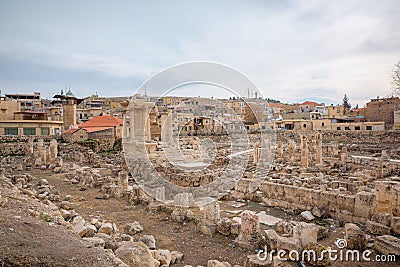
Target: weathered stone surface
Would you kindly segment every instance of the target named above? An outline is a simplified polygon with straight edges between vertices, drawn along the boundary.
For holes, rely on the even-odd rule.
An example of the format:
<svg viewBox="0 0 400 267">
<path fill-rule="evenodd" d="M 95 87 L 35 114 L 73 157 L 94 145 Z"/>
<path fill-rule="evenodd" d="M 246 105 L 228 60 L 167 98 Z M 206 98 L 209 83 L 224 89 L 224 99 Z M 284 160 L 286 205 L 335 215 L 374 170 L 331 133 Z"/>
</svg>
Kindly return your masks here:
<svg viewBox="0 0 400 267">
<path fill-rule="evenodd" d="M 300 213 L 302 214 L 301 215 L 305 220 L 310 221 L 314 220 L 315 218 L 311 212 L 309 211 L 304 211 Z"/>
<path fill-rule="evenodd" d="M 162 250 L 158 250 L 158 256 L 157 260 L 159 261 L 161 265 L 169 266 L 171 262 L 172 257 L 171 256 L 171 252 L 169 250 L 163 249 Z"/>
<path fill-rule="evenodd" d="M 393 217 L 391 221 L 391 230 L 396 234 L 400 234 L 400 217 Z"/>
<path fill-rule="evenodd" d="M 47 180 L 45 179 L 40 179 L 39 182 L 40 187 L 41 186 L 48 185 L 49 184 Z"/>
<path fill-rule="evenodd" d="M 171 219 L 176 222 L 181 223 L 185 221 L 187 217 L 192 215 L 192 213 L 188 208 L 184 208 L 179 207 L 175 208 L 171 214 Z"/>
<path fill-rule="evenodd" d="M 207 236 L 214 236 L 217 232 L 217 225 L 213 224 L 207 224 L 205 225 L 200 223 L 197 227 L 198 231 Z"/>
<path fill-rule="evenodd" d="M 314 224 L 310 224 L 303 222 L 301 222 L 295 226 L 293 230 L 293 235 L 294 237 L 299 239 L 300 241 L 301 246 L 308 246 L 306 245 L 317 243 L 317 237 L 318 227 Z"/>
<path fill-rule="evenodd" d="M 221 262 L 217 260 L 209 260 L 207 264 L 207 267 L 231 267 L 231 265 L 227 262 Z"/>
<path fill-rule="evenodd" d="M 276 225 L 275 229 L 277 233 L 282 234 L 289 235 L 293 235 L 293 227 L 294 227 L 293 223 L 286 221 L 282 220 Z"/>
<path fill-rule="evenodd" d="M 352 249 L 360 250 L 360 251 L 364 249 L 366 244 L 365 233 L 356 225 L 351 223 L 347 223 L 345 226 L 345 237 L 344 237 L 347 243 L 347 248 Z"/>
<path fill-rule="evenodd" d="M 66 210 L 72 210 L 73 208 L 73 204 L 71 202 L 67 201 L 62 201 L 60 204 L 60 208 Z"/>
<path fill-rule="evenodd" d="M 71 214 L 71 212 L 67 210 L 61 209 L 60 208 L 60 213 L 61 215 L 65 220 L 69 218 Z"/>
<path fill-rule="evenodd" d="M 75 225 L 75 231 L 80 235 L 78 236 L 82 237 L 86 234 L 87 230 L 86 226 L 85 228 L 85 224 L 83 221 Z"/>
<path fill-rule="evenodd" d="M 270 267 L 274 266 L 272 261 L 271 261 L 269 256 L 266 257 L 264 261 L 263 259 L 259 259 L 258 255 L 248 255 L 244 265 L 244 267 Z M 263 257 L 265 256 L 263 255 L 260 256 Z"/>
<path fill-rule="evenodd" d="M 376 235 L 386 235 L 390 234 L 390 227 L 387 226 L 376 222 L 371 221 L 367 221 L 366 224 L 366 228 L 369 233 Z"/>
<path fill-rule="evenodd" d="M 184 256 L 185 255 L 181 252 L 177 251 L 172 251 L 171 254 L 171 264 L 174 264 L 179 263 L 183 260 Z"/>
<path fill-rule="evenodd" d="M 130 235 L 134 235 L 143 231 L 143 227 L 136 221 L 132 223 L 128 223 L 126 227 L 126 233 Z"/>
<path fill-rule="evenodd" d="M 301 251 L 302 247 L 299 239 L 295 237 L 279 237 L 277 247 L 278 250 L 284 250 L 288 251 L 292 250 Z"/>
<path fill-rule="evenodd" d="M 278 245 L 279 236 L 278 235 L 274 230 L 270 229 L 264 231 L 264 236 L 266 240 L 267 246 L 268 244 L 269 249 L 274 250 L 276 250 Z"/>
<path fill-rule="evenodd" d="M 86 223 L 88 224 L 85 224 L 85 226 L 87 230 L 86 235 L 85 233 L 85 237 L 92 237 L 96 234 L 97 230 L 97 229 L 94 225 L 90 224 Z"/>
<path fill-rule="evenodd" d="M 102 223 L 102 224 L 98 231 L 99 233 L 103 233 L 108 235 L 112 234 L 113 230 L 113 227 L 111 223 Z"/>
<path fill-rule="evenodd" d="M 373 221 L 386 226 L 390 226 L 391 220 L 391 215 L 387 213 L 376 213 L 371 217 L 371 221 Z"/>
<path fill-rule="evenodd" d="M 151 235 L 144 235 L 144 236 L 140 238 L 140 241 L 144 243 L 149 249 L 156 249 L 156 242 L 153 236 Z"/>
<path fill-rule="evenodd" d="M 244 211 L 241 216 L 241 229 L 239 235 L 235 240 L 235 243 L 239 246 L 248 249 L 252 249 L 257 248 L 261 245 L 262 237 L 261 235 L 259 223 L 258 216 L 254 213 L 250 211 Z"/>
<path fill-rule="evenodd" d="M 386 255 L 389 254 L 400 256 L 400 239 L 393 236 L 387 235 L 383 235 L 385 236 L 380 236 L 376 238 L 374 246 L 374 249 L 381 253 Z"/>
<path fill-rule="evenodd" d="M 86 242 L 89 248 L 92 247 L 100 247 L 104 248 L 105 244 L 105 242 L 102 238 L 96 237 L 83 237 L 82 239 Z"/>
<path fill-rule="evenodd" d="M 260 211 L 262 212 L 257 213 L 257 215 L 259 219 L 259 223 L 262 224 L 272 226 L 280 222 L 281 220 L 282 219 L 266 214 L 266 212 L 264 211 Z"/>
<path fill-rule="evenodd" d="M 120 247 L 115 251 L 115 255 L 119 258 L 130 267 L 155 267 L 154 260 L 149 250 L 146 245 L 141 242 L 126 242 Z"/>
<path fill-rule="evenodd" d="M 104 240 L 105 242 L 104 248 L 106 249 L 110 249 L 114 251 L 119 247 L 118 243 L 116 241 L 112 236 L 102 233 L 97 233 L 93 236 L 96 237 L 98 237 Z"/>
<path fill-rule="evenodd" d="M 312 210 L 311 211 L 312 215 L 319 218 L 323 216 L 324 214 L 325 213 L 318 208 L 319 207 L 314 206 Z"/>
<path fill-rule="evenodd" d="M 232 223 L 230 219 L 228 218 L 223 218 L 217 225 L 217 231 L 221 234 L 226 236 L 230 235 L 231 231 L 231 225 Z"/>
</svg>

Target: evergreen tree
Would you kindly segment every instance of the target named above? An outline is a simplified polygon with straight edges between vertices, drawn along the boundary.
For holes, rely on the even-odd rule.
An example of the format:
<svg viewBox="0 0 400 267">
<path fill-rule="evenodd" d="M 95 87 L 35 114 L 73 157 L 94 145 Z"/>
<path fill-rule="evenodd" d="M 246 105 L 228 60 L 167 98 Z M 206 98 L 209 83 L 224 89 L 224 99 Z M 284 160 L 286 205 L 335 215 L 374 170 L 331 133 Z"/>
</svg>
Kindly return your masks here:
<svg viewBox="0 0 400 267">
<path fill-rule="evenodd" d="M 349 101 L 349 97 L 348 99 L 347 94 L 345 94 L 343 100 L 343 104 L 341 105 L 343 105 L 345 109 L 349 110 L 351 109 L 351 105 Z"/>
</svg>

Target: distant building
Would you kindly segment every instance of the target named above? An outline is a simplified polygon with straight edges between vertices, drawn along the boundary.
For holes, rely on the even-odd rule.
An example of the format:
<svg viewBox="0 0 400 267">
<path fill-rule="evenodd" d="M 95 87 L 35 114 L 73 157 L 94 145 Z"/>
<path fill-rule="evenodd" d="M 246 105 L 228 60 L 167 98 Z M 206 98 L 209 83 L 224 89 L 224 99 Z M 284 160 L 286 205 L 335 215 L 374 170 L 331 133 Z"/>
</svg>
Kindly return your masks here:
<svg viewBox="0 0 400 267">
<path fill-rule="evenodd" d="M 386 129 L 392 129 L 394 125 L 394 112 L 400 108 L 400 101 L 399 97 L 393 97 L 389 98 L 381 98 L 371 99 L 371 101 L 367 103 L 364 112 L 366 121 L 384 121 L 386 125 Z"/>
<path fill-rule="evenodd" d="M 394 112 L 394 124 L 393 129 L 396 130 L 400 130 L 400 109 L 399 109 L 395 111 Z"/>
<path fill-rule="evenodd" d="M 58 102 L 61 102 L 63 111 L 62 113 L 63 117 L 63 127 L 64 131 L 75 128 L 77 125 L 77 104 L 79 104 L 82 100 L 77 98 L 72 92 L 70 88 L 65 95 L 62 93 L 58 95 L 56 95 L 52 98 L 59 99 Z"/>
<path fill-rule="evenodd" d="M 21 109 L 21 102 L 16 102 L 15 100 L 7 101 L 0 99 L 0 135 L 5 135 L 26 136 L 30 135 L 37 136 L 41 136 L 56 135 L 60 134 L 63 122 L 59 120 L 53 120 L 53 119 L 50 113 L 25 109 Z"/>
<path fill-rule="evenodd" d="M 81 124 L 76 128 L 71 129 L 63 132 L 63 136 L 66 140 L 74 142 L 79 141 L 83 141 L 89 139 L 113 139 L 122 138 L 122 129 L 123 121 L 120 119 L 113 116 L 98 116 L 86 122 Z"/>
<path fill-rule="evenodd" d="M 8 101 L 12 101 L 19 102 L 21 110 L 31 110 L 38 109 L 42 107 L 41 99 L 41 95 L 39 92 L 35 92 L 32 94 L 5 94 L 5 100 Z"/>
<path fill-rule="evenodd" d="M 327 107 L 328 114 L 326 118 L 333 119 L 344 117 L 348 115 L 344 106 L 343 105 L 339 105 L 333 106 L 335 105 L 331 105 Z"/>
<path fill-rule="evenodd" d="M 302 110 L 307 112 L 308 110 L 308 112 L 315 111 L 315 107 L 322 105 L 316 102 L 310 101 L 306 101 L 304 102 L 299 105 Z"/>
</svg>

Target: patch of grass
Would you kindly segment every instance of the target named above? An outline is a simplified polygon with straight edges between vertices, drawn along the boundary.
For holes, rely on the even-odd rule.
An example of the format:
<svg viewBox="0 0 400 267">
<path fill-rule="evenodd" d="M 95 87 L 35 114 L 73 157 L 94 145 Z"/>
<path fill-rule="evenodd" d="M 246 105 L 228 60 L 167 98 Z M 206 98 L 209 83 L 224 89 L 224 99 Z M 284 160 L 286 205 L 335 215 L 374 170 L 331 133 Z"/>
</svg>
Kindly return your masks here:
<svg viewBox="0 0 400 267">
<path fill-rule="evenodd" d="M 52 222 L 54 221 L 53 218 L 48 215 L 49 214 L 43 213 L 41 212 L 39 215 L 39 219 L 43 220 L 47 222 Z"/>
</svg>

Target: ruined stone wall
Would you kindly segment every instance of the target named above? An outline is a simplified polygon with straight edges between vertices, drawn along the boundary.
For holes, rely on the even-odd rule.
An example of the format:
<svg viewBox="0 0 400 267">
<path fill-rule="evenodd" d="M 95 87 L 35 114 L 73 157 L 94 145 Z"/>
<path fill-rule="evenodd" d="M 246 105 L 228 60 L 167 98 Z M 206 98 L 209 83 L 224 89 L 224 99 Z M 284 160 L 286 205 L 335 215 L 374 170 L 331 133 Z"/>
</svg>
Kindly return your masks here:
<svg viewBox="0 0 400 267">
<path fill-rule="evenodd" d="M 250 194 L 247 190 L 250 183 L 251 179 L 241 179 L 232 194 L 236 198 L 248 199 L 256 201 L 261 201 L 270 206 L 293 210 L 310 210 L 314 207 L 318 207 L 319 209 L 333 218 L 348 222 L 364 223 L 369 220 L 376 213 L 387 213 L 393 216 L 400 216 L 400 182 L 392 181 L 380 181 L 376 182 L 374 191 L 370 192 L 362 191 L 352 194 L 334 191 L 326 191 L 277 183 L 266 181 L 260 186 L 259 190 Z"/>
<path fill-rule="evenodd" d="M 19 155 L 25 155 L 27 143 L 29 139 L 35 140 L 36 142 L 38 138 L 34 136 L 33 137 L 25 136 L 0 136 L 0 156 Z M 54 136 L 40 136 L 40 139 L 42 139 L 47 142 L 52 139 L 54 139 Z"/>
</svg>

